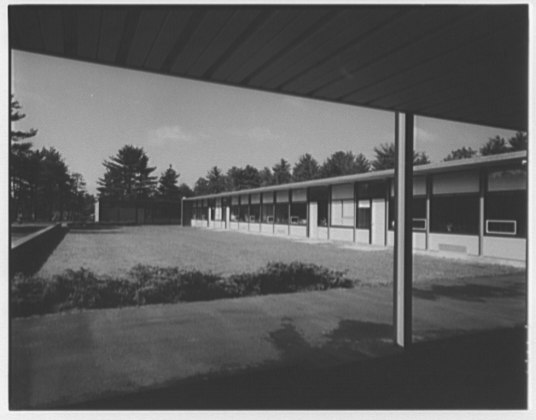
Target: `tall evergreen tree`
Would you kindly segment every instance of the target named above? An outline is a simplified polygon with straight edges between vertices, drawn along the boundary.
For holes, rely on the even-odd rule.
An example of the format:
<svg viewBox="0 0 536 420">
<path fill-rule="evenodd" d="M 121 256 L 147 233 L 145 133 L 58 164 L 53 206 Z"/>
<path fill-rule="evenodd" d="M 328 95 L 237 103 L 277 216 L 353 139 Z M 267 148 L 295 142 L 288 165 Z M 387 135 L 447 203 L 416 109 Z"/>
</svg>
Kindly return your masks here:
<svg viewBox="0 0 536 420">
<path fill-rule="evenodd" d="M 325 161 L 320 169 L 320 173 L 322 177 L 330 177 L 360 173 L 369 172 L 370 164 L 363 154 L 354 155 L 354 153 L 350 151 L 345 152 L 343 151 L 339 151 L 334 153 L 329 157 Z"/>
<path fill-rule="evenodd" d="M 36 174 L 36 162 L 39 160 L 32 148 L 32 143 L 25 140 L 33 137 L 37 134 L 37 130 L 32 128 L 26 131 L 15 129 L 15 123 L 21 120 L 27 116 L 21 111 L 22 107 L 12 94 L 10 100 L 10 128 L 9 132 L 10 142 L 9 175 L 10 173 L 10 196 L 11 220 L 13 220 L 23 213 L 28 211 L 35 189 L 35 182 L 32 181 Z"/>
<path fill-rule="evenodd" d="M 98 189 L 102 197 L 118 199 L 148 199 L 154 192 L 156 181 L 156 177 L 150 174 L 157 168 L 148 166 L 148 157 L 143 149 L 130 145 L 125 145 L 118 151 L 117 155 L 109 158 L 109 160 L 102 162 L 106 169 L 104 176 L 97 182 L 100 186 Z"/>
<path fill-rule="evenodd" d="M 303 181 L 315 179 L 319 177 L 320 167 L 317 161 L 313 158 L 311 154 L 307 153 L 300 157 L 298 161 L 294 166 L 292 173 L 292 177 L 293 181 Z"/>
<path fill-rule="evenodd" d="M 259 172 L 260 182 L 260 186 L 264 187 L 265 186 L 269 186 L 274 184 L 273 174 L 271 169 L 269 167 L 265 167 Z"/>
<path fill-rule="evenodd" d="M 273 166 L 272 170 L 273 172 L 273 176 L 274 184 L 278 185 L 287 183 L 291 182 L 292 177 L 290 164 L 285 159 L 281 158 L 281 160 Z"/>
<path fill-rule="evenodd" d="M 208 172 L 206 178 L 208 182 L 208 187 L 209 193 L 214 194 L 222 192 L 226 190 L 226 178 L 221 169 L 214 165 Z"/>
<path fill-rule="evenodd" d="M 171 164 L 168 169 L 160 176 L 158 183 L 157 191 L 160 198 L 174 200 L 180 199 L 180 193 L 179 188 L 177 185 L 178 179 L 180 175 L 172 168 Z"/>
</svg>

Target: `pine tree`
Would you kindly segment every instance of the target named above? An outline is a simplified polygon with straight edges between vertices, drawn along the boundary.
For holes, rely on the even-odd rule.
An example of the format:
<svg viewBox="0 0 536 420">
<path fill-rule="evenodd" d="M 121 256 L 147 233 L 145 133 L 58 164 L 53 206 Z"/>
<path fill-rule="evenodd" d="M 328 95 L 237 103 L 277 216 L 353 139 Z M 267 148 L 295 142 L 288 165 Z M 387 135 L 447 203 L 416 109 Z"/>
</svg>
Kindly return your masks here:
<svg viewBox="0 0 536 420">
<path fill-rule="evenodd" d="M 130 145 L 125 145 L 118 151 L 117 155 L 109 158 L 109 160 L 103 162 L 106 171 L 103 177 L 98 180 L 99 187 L 98 189 L 102 197 L 118 199 L 146 199 L 153 195 L 155 189 L 156 177 L 150 174 L 157 168 L 148 166 L 148 157 L 143 149 Z"/>
<path fill-rule="evenodd" d="M 279 162 L 274 165 L 272 169 L 273 175 L 274 184 L 278 185 L 288 183 L 292 180 L 291 169 L 290 164 L 286 160 L 282 158 Z"/>
<path fill-rule="evenodd" d="M 180 191 L 177 185 L 180 174 L 179 174 L 172 168 L 171 164 L 168 169 L 163 173 L 161 175 L 158 184 L 157 190 L 159 198 L 174 200 L 180 199 Z"/>
</svg>

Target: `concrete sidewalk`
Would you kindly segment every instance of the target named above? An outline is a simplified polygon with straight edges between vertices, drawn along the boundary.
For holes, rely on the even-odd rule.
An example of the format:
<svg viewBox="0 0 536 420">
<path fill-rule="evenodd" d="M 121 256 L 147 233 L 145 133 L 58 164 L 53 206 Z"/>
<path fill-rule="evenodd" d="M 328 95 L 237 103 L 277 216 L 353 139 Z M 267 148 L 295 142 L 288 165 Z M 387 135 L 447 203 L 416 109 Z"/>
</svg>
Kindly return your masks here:
<svg viewBox="0 0 536 420">
<path fill-rule="evenodd" d="M 362 287 L 358 288 L 202 302 L 151 306 L 57 314 L 13 320 L 11 324 L 10 361 L 10 408 L 15 409 L 50 408 L 159 388 L 189 378 L 208 378 L 212 375 L 224 375 L 249 370 L 265 370 L 295 367 L 330 368 L 361 360 L 382 358 L 398 354 L 400 350 L 392 345 L 392 291 L 390 287 Z M 522 275 L 483 279 L 475 279 L 448 284 L 433 283 L 415 286 L 414 295 L 414 336 L 417 341 L 437 339 L 464 333 L 523 325 L 526 317 L 525 281 Z"/>
</svg>

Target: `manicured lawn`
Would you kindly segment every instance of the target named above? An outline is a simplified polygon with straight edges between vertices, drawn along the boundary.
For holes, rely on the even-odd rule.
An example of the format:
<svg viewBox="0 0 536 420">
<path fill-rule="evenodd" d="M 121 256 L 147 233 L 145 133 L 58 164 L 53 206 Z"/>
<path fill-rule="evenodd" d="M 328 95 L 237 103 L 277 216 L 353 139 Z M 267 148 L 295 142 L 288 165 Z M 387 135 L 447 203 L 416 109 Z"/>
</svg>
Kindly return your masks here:
<svg viewBox="0 0 536 420">
<path fill-rule="evenodd" d="M 137 264 L 143 264 L 169 267 L 175 266 L 187 269 L 196 269 L 225 275 L 230 274 L 255 271 L 274 261 L 285 262 L 300 261 L 306 263 L 312 263 L 336 270 L 347 270 L 349 277 L 366 283 L 385 284 L 392 281 L 392 250 L 364 250 L 348 249 L 338 245 L 326 243 L 305 243 L 282 238 L 230 232 L 213 231 L 175 226 L 142 226 L 138 227 L 123 227 L 99 230 L 72 230 L 54 252 L 39 272 L 39 276 L 48 276 L 60 273 L 67 269 L 87 268 L 98 274 L 118 275 L 129 270 Z M 517 268 L 466 261 L 415 255 L 414 282 L 421 282 L 426 280 L 492 276 L 522 272 Z"/>
</svg>

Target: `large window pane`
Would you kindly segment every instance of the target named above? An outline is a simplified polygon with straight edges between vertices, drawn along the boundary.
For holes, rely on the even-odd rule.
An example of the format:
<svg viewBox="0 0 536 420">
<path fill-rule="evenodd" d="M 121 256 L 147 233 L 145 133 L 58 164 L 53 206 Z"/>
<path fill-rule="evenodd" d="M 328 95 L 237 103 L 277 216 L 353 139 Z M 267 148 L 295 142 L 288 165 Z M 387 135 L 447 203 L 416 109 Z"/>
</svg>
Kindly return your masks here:
<svg viewBox="0 0 536 420">
<path fill-rule="evenodd" d="M 298 203 L 292 203 L 290 209 L 291 207 L 291 224 L 306 225 L 307 221 L 307 206 L 305 202 L 300 202 Z"/>
<path fill-rule="evenodd" d="M 336 200 L 332 201 L 331 212 L 331 224 L 334 226 L 354 226 L 354 203 L 353 199 L 351 200 Z"/>
<path fill-rule="evenodd" d="M 249 206 L 247 205 L 240 205 L 239 208 L 239 221 L 242 222 L 247 222 L 249 217 Z"/>
<path fill-rule="evenodd" d="M 239 213 L 240 213 L 238 205 L 232 205 L 230 208 L 230 221 L 235 221 L 235 222 L 239 220 Z"/>
<path fill-rule="evenodd" d="M 487 194 L 485 200 L 485 234 L 490 235 L 511 236 L 526 237 L 527 223 L 527 200 L 525 191 L 506 191 L 504 192 L 495 192 Z"/>
<path fill-rule="evenodd" d="M 360 229 L 370 229 L 371 225 L 371 205 L 370 200 L 361 200 L 358 202 L 357 217 L 357 227 Z"/>
<path fill-rule="evenodd" d="M 289 221 L 288 216 L 289 207 L 288 203 L 277 203 L 275 206 L 275 223 L 278 224 L 288 224 Z"/>
<path fill-rule="evenodd" d="M 274 222 L 274 205 L 272 204 L 263 204 L 262 209 L 262 223 L 266 223 L 271 224 Z"/>
<path fill-rule="evenodd" d="M 515 169 L 498 170 L 492 171 L 488 174 L 488 191 L 503 191 L 522 190 L 526 189 L 527 179 L 527 173 L 525 168 L 517 168 Z"/>
<path fill-rule="evenodd" d="M 260 204 L 251 204 L 249 208 L 249 221 L 257 223 L 260 222 Z"/>
<path fill-rule="evenodd" d="M 445 195 L 443 196 L 433 196 L 431 200 L 431 232 L 444 233 L 478 234 L 479 228 L 479 197 L 476 195 Z"/>
<path fill-rule="evenodd" d="M 328 225 L 328 200 L 319 200 L 317 206 L 317 225 L 327 227 Z"/>
</svg>

